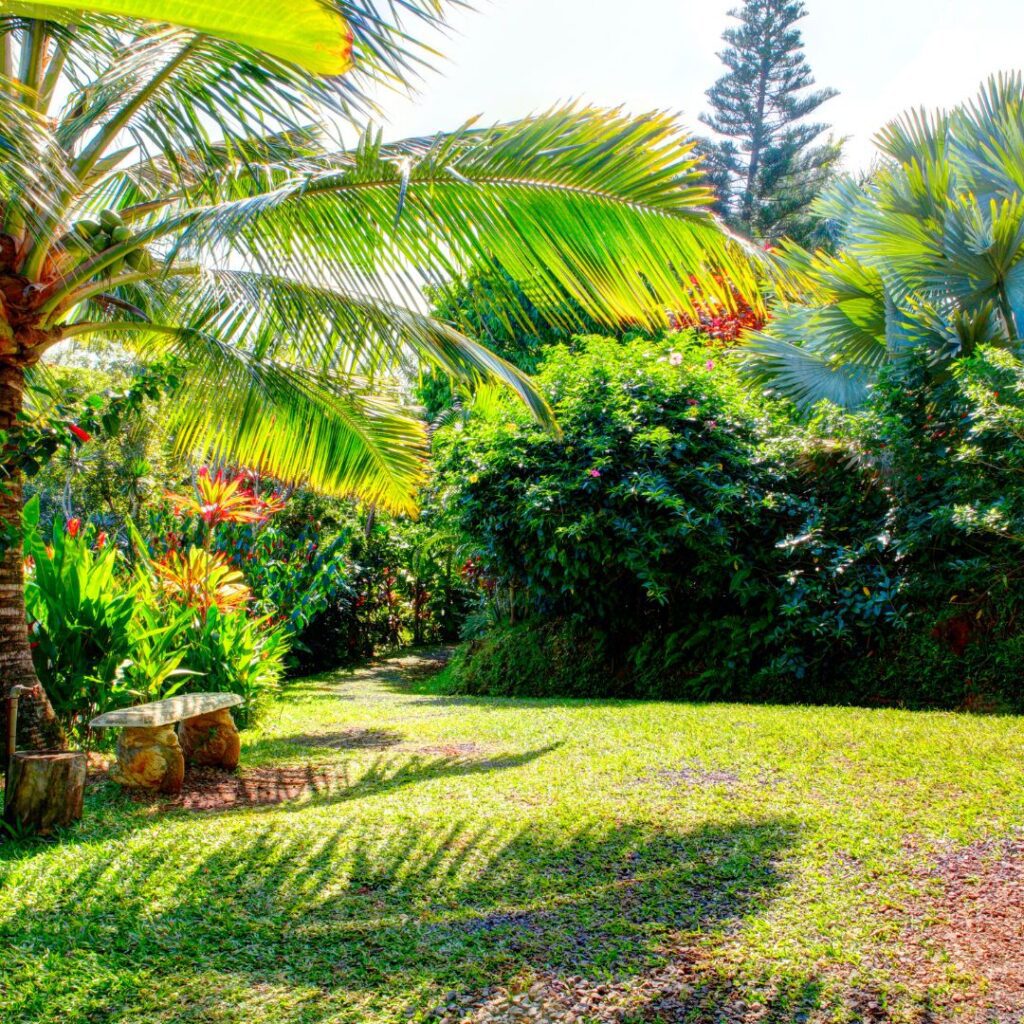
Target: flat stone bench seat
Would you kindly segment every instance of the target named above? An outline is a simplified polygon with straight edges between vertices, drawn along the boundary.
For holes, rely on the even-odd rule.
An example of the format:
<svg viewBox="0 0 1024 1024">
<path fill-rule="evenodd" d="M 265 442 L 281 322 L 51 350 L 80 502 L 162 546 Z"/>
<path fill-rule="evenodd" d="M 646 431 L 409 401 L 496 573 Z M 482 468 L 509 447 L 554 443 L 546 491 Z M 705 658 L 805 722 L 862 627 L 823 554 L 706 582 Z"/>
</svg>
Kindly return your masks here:
<svg viewBox="0 0 1024 1024">
<path fill-rule="evenodd" d="M 219 693 L 189 694 L 106 713 L 92 720 L 90 726 L 97 729 L 114 727 L 153 728 L 175 723 L 243 704 L 243 698 L 235 694 Z"/>
<path fill-rule="evenodd" d="M 184 695 L 103 714 L 92 720 L 90 726 L 97 729 L 121 728 L 117 746 L 117 767 L 112 773 L 115 780 L 125 785 L 176 794 L 182 787 L 186 760 L 193 764 L 235 769 L 240 758 L 240 739 L 229 709 L 243 703 L 243 699 L 236 694 L 209 693 Z"/>
</svg>

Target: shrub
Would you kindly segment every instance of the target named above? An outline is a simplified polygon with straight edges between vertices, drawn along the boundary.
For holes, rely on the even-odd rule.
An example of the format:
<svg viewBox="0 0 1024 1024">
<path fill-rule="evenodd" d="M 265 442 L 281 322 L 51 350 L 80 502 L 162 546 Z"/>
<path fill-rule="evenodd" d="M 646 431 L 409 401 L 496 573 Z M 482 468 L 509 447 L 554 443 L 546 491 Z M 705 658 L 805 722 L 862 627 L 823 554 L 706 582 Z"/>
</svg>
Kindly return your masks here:
<svg viewBox="0 0 1024 1024">
<path fill-rule="evenodd" d="M 40 504 L 35 499 L 26 507 L 26 551 L 29 567 L 26 577 L 26 606 L 30 622 L 35 666 L 57 714 L 69 725 L 79 727 L 100 710 L 130 702 L 130 694 L 120 687 L 117 669 L 130 655 L 135 598 L 131 587 L 126 587 L 119 573 L 119 554 L 114 546 L 95 546 L 93 534 L 73 521 L 71 530 L 55 524 L 49 546 L 43 543 L 37 529 Z"/>
<path fill-rule="evenodd" d="M 190 615 L 187 627 L 180 634 L 183 667 L 194 673 L 203 690 L 238 694 L 246 702 L 234 712 L 241 726 L 251 725 L 257 718 L 269 696 L 277 690 L 284 673 L 284 663 L 288 649 L 287 632 L 263 619 L 253 620 L 242 611 L 222 611 L 213 606 L 205 616 Z"/>
<path fill-rule="evenodd" d="M 440 486 L 449 488 L 444 503 L 456 526 L 475 543 L 481 572 L 513 615 L 582 627 L 599 637 L 614 678 L 629 668 L 635 686 L 637 653 L 657 642 L 667 652 L 669 635 L 677 637 L 678 657 L 672 680 L 662 680 L 666 694 L 682 679 L 723 680 L 725 672 L 750 675 L 760 653 L 756 640 L 743 635 L 755 622 L 769 623 L 771 594 L 762 584 L 775 543 L 785 537 L 789 510 L 777 495 L 786 473 L 758 445 L 776 412 L 752 396 L 717 358 L 685 335 L 670 342 L 591 339 L 552 349 L 538 378 L 556 408 L 564 436 L 560 439 L 541 432 L 511 406 L 438 438 Z"/>
<path fill-rule="evenodd" d="M 239 719 L 248 724 L 282 677 L 287 644 L 285 632 L 262 618 L 252 618 L 237 599 L 237 580 L 226 576 L 222 561 L 200 549 L 174 566 L 190 566 L 184 584 L 164 565 L 162 575 L 146 563 L 133 570 L 120 550 L 77 520 L 52 528 L 51 544 L 43 544 L 38 532 L 39 501 L 32 500 L 25 511 L 26 549 L 30 562 L 25 595 L 36 669 L 65 725 L 80 733 L 95 714 L 144 701 L 158 700 L 182 692 L 212 691 L 237 693 L 246 700 Z M 231 590 L 231 601 L 221 601 L 218 588 Z M 203 566 L 213 570 L 203 579 Z"/>
<path fill-rule="evenodd" d="M 507 697 L 581 697 L 630 695 L 633 691 L 628 681 L 616 677 L 610 672 L 604 637 L 600 633 L 564 622 L 548 623 L 527 622 L 517 625 L 502 624 L 459 649 L 451 663 L 450 676 L 457 681 L 459 693 Z"/>
<path fill-rule="evenodd" d="M 474 555 L 465 569 L 477 587 L 482 607 L 471 644 L 450 673 L 458 687 L 474 692 L 878 703 L 918 706 L 1024 709 L 1018 673 L 1024 582 L 1019 566 L 1024 527 L 1024 363 L 1007 353 L 987 351 L 960 364 L 952 378 L 910 358 L 884 376 L 867 411 L 848 415 L 826 405 L 808 421 L 747 393 L 721 358 L 681 339 L 663 343 L 589 340 L 552 350 L 538 377 L 555 406 L 565 437 L 546 436 L 511 407 L 479 415 L 438 435 L 439 491 L 452 524 L 467 537 Z"/>
</svg>

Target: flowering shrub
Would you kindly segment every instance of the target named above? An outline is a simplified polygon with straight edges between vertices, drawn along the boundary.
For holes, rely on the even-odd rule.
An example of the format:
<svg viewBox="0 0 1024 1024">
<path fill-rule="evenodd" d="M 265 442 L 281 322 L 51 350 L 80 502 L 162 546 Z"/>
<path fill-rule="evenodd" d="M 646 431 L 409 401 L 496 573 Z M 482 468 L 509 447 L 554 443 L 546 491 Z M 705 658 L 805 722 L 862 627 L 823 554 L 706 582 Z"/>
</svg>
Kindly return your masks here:
<svg viewBox="0 0 1024 1024">
<path fill-rule="evenodd" d="M 26 602 L 36 668 L 61 719 L 78 733 L 94 715 L 110 709 L 192 691 L 234 692 L 245 698 L 242 720 L 252 719 L 264 697 L 278 685 L 287 648 L 284 632 L 265 620 L 248 615 L 249 590 L 224 557 L 195 547 L 184 553 L 173 551 L 160 563 L 144 559 L 134 572 L 122 551 L 93 528 L 76 519 L 54 525 L 48 545 L 39 536 L 39 499 L 32 499 L 25 511 L 25 548 L 27 556 Z"/>
<path fill-rule="evenodd" d="M 211 532 L 222 523 L 237 524 L 264 523 L 284 508 L 284 501 L 274 492 L 265 497 L 257 494 L 246 474 L 228 475 L 222 469 L 211 473 L 208 467 L 201 467 L 197 474 L 194 494 L 184 495 L 168 493 L 167 498 L 172 507 L 179 516 L 197 516 Z"/>
</svg>

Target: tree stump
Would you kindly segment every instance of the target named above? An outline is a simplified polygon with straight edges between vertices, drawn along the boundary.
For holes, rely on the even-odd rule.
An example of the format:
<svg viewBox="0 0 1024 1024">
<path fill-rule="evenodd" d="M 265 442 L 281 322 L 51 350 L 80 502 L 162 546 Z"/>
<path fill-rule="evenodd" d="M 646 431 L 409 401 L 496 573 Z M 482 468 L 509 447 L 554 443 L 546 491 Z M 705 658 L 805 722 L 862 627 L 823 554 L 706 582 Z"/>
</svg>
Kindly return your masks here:
<svg viewBox="0 0 1024 1024">
<path fill-rule="evenodd" d="M 14 755 L 5 798 L 4 820 L 16 828 L 30 829 L 42 835 L 49 835 L 56 828 L 68 825 L 82 818 L 84 790 L 87 772 L 87 757 L 82 752 L 59 752 L 55 753 L 18 753 Z"/>
<path fill-rule="evenodd" d="M 216 711 L 184 720 L 179 727 L 179 739 L 186 762 L 200 766 L 221 767 L 233 771 L 239 763 L 241 750 L 239 734 L 229 709 L 221 709 Z"/>
</svg>

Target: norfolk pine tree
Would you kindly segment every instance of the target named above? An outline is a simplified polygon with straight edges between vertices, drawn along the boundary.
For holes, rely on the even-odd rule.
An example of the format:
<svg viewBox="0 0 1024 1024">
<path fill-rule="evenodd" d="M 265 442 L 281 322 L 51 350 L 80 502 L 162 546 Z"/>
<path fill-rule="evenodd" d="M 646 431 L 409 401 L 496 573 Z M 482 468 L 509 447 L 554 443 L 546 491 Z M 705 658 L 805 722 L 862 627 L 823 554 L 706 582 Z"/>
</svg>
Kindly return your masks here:
<svg viewBox="0 0 1024 1024">
<path fill-rule="evenodd" d="M 829 126 L 806 119 L 837 94 L 833 89 L 810 91 L 815 82 L 804 53 L 802 36 L 796 24 L 808 14 L 802 0 L 746 0 L 743 7 L 729 12 L 740 23 L 723 34 L 727 47 L 719 56 L 729 71 L 706 93 L 712 110 L 700 118 L 717 136 L 702 142 L 706 174 L 718 197 L 717 210 L 733 228 L 762 241 L 772 242 L 786 235 L 804 244 L 813 243 L 821 226 L 810 213 L 809 206 L 830 177 L 841 154 L 841 143 L 818 141 Z"/>
</svg>

